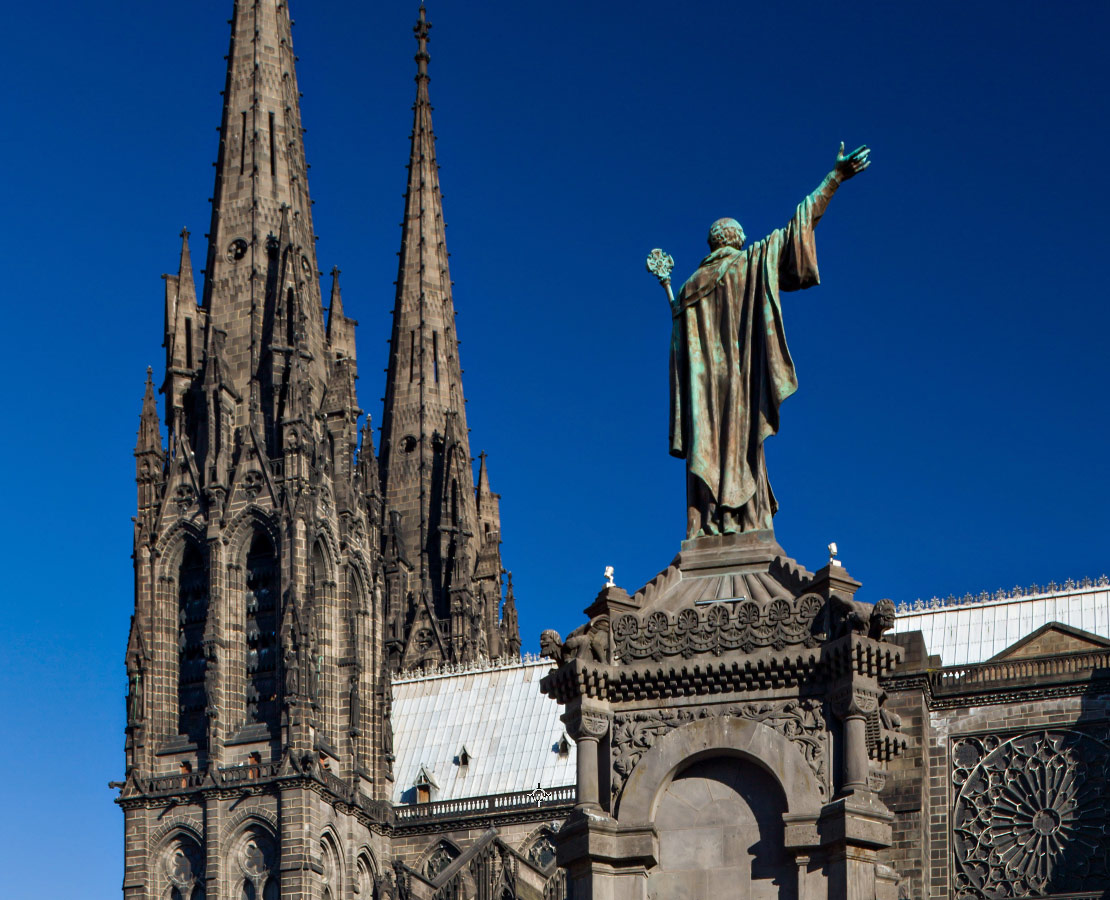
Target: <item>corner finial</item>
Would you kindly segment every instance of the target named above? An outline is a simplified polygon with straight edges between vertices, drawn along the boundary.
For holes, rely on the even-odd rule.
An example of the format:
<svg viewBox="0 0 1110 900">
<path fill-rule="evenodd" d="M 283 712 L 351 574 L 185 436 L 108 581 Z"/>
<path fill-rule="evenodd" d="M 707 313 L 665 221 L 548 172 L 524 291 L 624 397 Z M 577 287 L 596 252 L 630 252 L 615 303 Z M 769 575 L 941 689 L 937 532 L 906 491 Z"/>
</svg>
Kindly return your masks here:
<svg viewBox="0 0 1110 900">
<path fill-rule="evenodd" d="M 414 31 L 418 44 L 418 52 L 415 58 L 418 64 L 418 77 L 427 77 L 427 66 L 430 59 L 427 49 L 427 44 L 429 40 L 429 32 L 432 26 L 426 19 L 426 9 L 422 2 L 419 9 L 419 18 L 417 23 L 414 27 Z"/>
</svg>

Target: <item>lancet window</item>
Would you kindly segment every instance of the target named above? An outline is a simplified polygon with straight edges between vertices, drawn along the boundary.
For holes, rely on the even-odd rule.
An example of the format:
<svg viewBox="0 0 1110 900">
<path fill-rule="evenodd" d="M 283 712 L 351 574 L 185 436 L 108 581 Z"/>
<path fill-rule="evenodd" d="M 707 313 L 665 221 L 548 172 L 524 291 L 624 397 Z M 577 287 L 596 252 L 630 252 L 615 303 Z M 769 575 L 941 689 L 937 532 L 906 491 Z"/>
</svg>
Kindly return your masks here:
<svg viewBox="0 0 1110 900">
<path fill-rule="evenodd" d="M 245 603 L 247 690 L 246 704 L 248 721 L 271 722 L 276 720 L 278 711 L 277 640 L 279 581 L 279 567 L 274 547 L 268 536 L 260 531 L 255 534 L 247 556 Z"/>
<path fill-rule="evenodd" d="M 202 550 L 190 540 L 185 547 L 178 578 L 178 732 L 199 746 L 204 742 L 206 734 L 205 661 L 203 643 L 209 596 L 209 577 Z"/>
</svg>

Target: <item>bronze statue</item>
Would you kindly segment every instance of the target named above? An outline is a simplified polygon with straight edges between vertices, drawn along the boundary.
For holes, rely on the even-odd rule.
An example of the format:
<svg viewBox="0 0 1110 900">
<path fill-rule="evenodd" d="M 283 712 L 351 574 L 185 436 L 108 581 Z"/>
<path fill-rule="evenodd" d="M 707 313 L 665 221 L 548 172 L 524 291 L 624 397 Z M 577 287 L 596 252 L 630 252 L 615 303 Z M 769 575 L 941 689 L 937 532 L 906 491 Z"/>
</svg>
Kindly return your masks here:
<svg viewBox="0 0 1110 900">
<path fill-rule="evenodd" d="M 746 236 L 736 219 L 716 220 L 709 230 L 710 253 L 674 298 L 669 284 L 673 260 L 659 249 L 648 256 L 648 268 L 663 284 L 670 300 L 672 317 L 670 453 L 687 461 L 688 537 L 774 529 L 771 520 L 778 508 L 765 468 L 763 441 L 779 429 L 779 405 L 797 389 L 797 379 L 785 338 L 779 292 L 804 289 L 819 283 L 814 230 L 838 185 L 869 167 L 869 147 L 863 146 L 846 155 L 842 143 L 834 168 L 817 189 L 800 203 L 791 222 L 744 250 Z"/>
</svg>

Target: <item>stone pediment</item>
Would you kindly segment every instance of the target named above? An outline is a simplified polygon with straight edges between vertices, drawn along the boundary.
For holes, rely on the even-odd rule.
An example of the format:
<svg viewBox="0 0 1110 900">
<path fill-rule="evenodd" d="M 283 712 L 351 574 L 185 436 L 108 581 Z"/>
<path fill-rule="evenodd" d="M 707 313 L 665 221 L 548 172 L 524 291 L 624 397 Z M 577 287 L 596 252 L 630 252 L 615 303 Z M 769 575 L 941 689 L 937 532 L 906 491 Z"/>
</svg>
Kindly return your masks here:
<svg viewBox="0 0 1110 900">
<path fill-rule="evenodd" d="M 1097 635 L 1057 622 L 1050 622 L 1005 649 L 987 661 L 994 662 L 1018 659 L 1105 650 L 1110 647 L 1110 641 Z"/>
</svg>

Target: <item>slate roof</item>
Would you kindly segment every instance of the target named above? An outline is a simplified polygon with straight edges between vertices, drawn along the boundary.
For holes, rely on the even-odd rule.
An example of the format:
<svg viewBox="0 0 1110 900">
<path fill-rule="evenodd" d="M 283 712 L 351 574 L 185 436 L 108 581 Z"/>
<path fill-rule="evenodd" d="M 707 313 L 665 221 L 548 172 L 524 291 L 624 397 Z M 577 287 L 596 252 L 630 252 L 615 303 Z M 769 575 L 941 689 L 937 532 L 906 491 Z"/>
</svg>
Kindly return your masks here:
<svg viewBox="0 0 1110 900">
<path fill-rule="evenodd" d="M 979 600 L 965 599 L 901 605 L 898 609 L 894 632 L 899 633 L 921 631 L 929 654 L 940 655 L 942 665 L 949 666 L 984 662 L 1050 622 L 1056 622 L 1110 639 L 1110 587 L 1101 578 L 1098 582 L 1056 589 L 1013 590 L 1009 596 Z"/>
<path fill-rule="evenodd" d="M 545 789 L 576 784 L 576 754 L 573 741 L 569 741 L 569 753 L 561 757 L 557 749 L 565 729 L 559 704 L 541 694 L 538 683 L 554 665 L 550 660 L 533 657 L 507 663 L 489 663 L 420 675 L 399 675 L 393 680 L 394 768 L 393 803 L 415 802 L 415 782 L 423 765 L 438 787 L 431 796 L 434 801 L 534 790 L 539 784 Z M 471 760 L 466 767 L 459 766 L 457 757 L 464 744 Z"/>
</svg>

